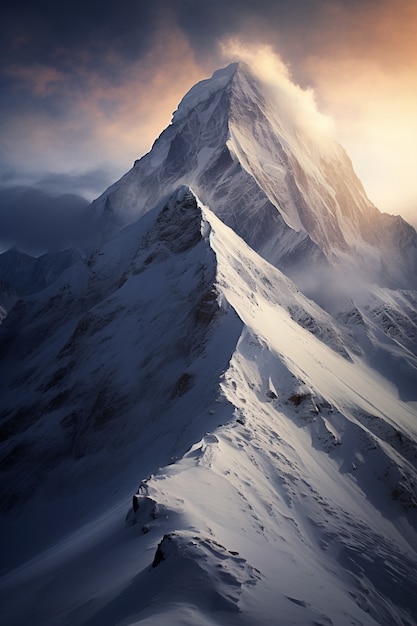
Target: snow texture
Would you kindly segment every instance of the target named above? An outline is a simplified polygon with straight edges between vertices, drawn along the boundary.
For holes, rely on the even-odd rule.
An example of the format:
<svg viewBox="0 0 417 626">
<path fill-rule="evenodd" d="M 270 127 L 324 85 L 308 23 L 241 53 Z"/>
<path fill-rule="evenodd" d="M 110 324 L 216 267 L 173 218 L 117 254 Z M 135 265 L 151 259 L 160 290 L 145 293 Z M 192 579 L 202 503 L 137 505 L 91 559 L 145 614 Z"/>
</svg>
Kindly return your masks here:
<svg viewBox="0 0 417 626">
<path fill-rule="evenodd" d="M 18 626 L 215 625 L 414 626 L 417 621 L 417 295 L 415 290 L 415 231 L 398 218 L 381 215 L 369 202 L 343 150 L 328 137 L 312 138 L 292 125 L 260 82 L 242 64 L 234 64 L 195 86 L 185 97 L 152 151 L 90 207 L 97 222 L 97 241 L 87 250 L 50 253 L 34 259 L 15 250 L 0 255 L 0 370 L 1 562 L 0 597 L 3 624 Z"/>
</svg>

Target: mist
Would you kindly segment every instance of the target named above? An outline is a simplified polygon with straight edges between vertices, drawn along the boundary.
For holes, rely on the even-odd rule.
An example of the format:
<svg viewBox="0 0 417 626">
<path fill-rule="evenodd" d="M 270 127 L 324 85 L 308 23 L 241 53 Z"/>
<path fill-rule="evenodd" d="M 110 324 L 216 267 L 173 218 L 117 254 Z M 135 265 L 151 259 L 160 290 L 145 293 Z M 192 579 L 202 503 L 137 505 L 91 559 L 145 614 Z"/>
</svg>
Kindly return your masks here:
<svg viewBox="0 0 417 626">
<path fill-rule="evenodd" d="M 78 195 L 69 193 L 56 195 L 34 188 L 22 186 L 17 186 L 0 189 L 0 249 L 3 251 L 11 247 L 15 247 L 24 252 L 35 255 L 48 251 L 59 250 L 71 247 L 80 247 L 91 234 L 92 225 L 88 213 L 89 202 L 84 198 Z"/>
</svg>

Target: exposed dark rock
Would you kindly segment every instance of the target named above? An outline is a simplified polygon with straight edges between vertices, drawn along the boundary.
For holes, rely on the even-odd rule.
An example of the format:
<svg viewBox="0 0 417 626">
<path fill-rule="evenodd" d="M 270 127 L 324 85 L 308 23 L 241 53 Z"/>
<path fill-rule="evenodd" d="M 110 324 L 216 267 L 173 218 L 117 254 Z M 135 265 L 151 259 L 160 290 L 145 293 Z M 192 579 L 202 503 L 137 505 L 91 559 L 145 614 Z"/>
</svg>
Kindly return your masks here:
<svg viewBox="0 0 417 626">
<path fill-rule="evenodd" d="M 193 382 L 193 375 L 188 372 L 184 372 L 178 379 L 175 384 L 172 393 L 172 397 L 180 397 L 182 396 L 191 389 Z"/>
</svg>

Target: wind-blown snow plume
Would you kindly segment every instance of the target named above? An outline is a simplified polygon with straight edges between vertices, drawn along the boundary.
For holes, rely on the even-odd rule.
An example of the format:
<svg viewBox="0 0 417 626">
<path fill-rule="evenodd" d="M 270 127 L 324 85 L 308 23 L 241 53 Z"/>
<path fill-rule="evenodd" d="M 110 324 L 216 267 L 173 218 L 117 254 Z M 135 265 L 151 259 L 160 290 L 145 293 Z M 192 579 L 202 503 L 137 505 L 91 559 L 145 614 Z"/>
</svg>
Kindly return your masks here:
<svg viewBox="0 0 417 626">
<path fill-rule="evenodd" d="M 238 39 L 233 38 L 224 40 L 221 44 L 222 55 L 226 58 L 245 62 L 276 101 L 276 106 L 279 111 L 284 123 L 309 135 L 316 140 L 323 141 L 323 135 L 329 135 L 333 132 L 334 124 L 330 117 L 319 112 L 313 88 L 303 89 L 291 80 L 290 68 L 273 50 L 271 46 L 265 45 L 257 45 L 249 46 Z"/>
</svg>

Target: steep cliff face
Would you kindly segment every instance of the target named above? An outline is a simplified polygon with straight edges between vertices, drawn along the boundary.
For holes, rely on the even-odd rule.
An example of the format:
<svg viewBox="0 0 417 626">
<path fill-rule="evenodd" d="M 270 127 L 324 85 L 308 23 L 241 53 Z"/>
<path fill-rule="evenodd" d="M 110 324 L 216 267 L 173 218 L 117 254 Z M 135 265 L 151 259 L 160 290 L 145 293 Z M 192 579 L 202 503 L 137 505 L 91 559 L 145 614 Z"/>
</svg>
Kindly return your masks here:
<svg viewBox="0 0 417 626">
<path fill-rule="evenodd" d="M 215 288 L 215 257 L 201 235 L 201 212 L 189 191 L 180 188 L 152 217 L 147 226 L 134 226 L 111 241 L 100 251 L 83 259 L 77 258 L 49 284 L 20 295 L 0 328 L 1 377 L 0 439 L 2 443 L 1 462 L 5 479 L 2 483 L 1 510 L 6 511 L 28 498 L 45 480 L 58 484 L 68 462 L 88 456 L 92 467 L 96 464 L 94 457 L 125 443 L 126 429 L 139 439 L 149 421 L 158 422 L 168 405 L 194 385 L 194 376 L 188 368 L 204 349 L 208 328 L 218 312 Z M 229 352 L 219 367 L 225 367 L 231 351 L 229 346 Z M 19 474 L 26 477 L 21 483 L 18 478 Z"/>
</svg>

